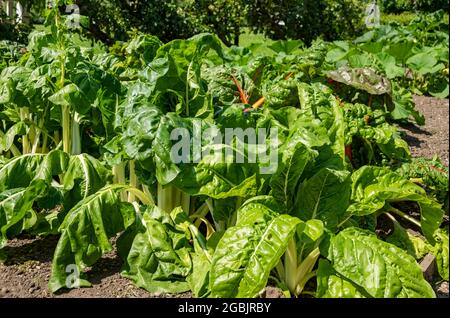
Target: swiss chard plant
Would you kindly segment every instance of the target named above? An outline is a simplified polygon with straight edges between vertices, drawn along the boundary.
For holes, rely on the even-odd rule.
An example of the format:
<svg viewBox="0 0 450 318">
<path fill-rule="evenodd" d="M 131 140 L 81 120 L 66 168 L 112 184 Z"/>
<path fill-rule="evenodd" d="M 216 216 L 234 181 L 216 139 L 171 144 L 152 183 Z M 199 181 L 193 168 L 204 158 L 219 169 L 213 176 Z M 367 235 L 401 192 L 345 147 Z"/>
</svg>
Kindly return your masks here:
<svg viewBox="0 0 450 318">
<path fill-rule="evenodd" d="M 448 171 L 436 161 L 430 162 L 411 158 L 410 150 L 392 122 L 412 119 L 421 124 L 424 118 L 413 109 L 412 97 L 400 88 L 397 58 L 418 71 L 429 66 L 441 70 L 441 53 L 427 54 L 437 60 L 421 66 L 420 56 L 407 56 L 393 39 L 383 48 L 368 39 L 354 43 L 317 41 L 307 48 L 295 41 L 274 43 L 261 55 L 256 48 L 225 47 L 216 36 L 206 33 L 164 44 L 152 36 L 138 34 L 130 41 L 108 49 L 90 44 L 84 37 L 69 29 L 56 7 L 47 16 L 47 26 L 31 34 L 27 54 L 1 71 L 0 87 L 0 258 L 8 256 L 1 251 L 10 239 L 24 233 L 36 235 L 59 235 L 48 285 L 51 292 L 90 285 L 88 271 L 104 254 L 116 249 L 123 262 L 121 274 L 149 292 L 166 293 L 192 292 L 195 297 L 258 297 L 268 284 L 280 287 L 287 297 L 436 297 L 430 283 L 425 279 L 418 263 L 428 252 L 435 255 L 440 276 L 448 281 L 448 229 L 445 220 L 448 209 Z M 231 128 L 243 133 L 222 139 Z M 394 62 L 383 50 L 396 51 Z M 390 69 L 377 68 L 382 59 Z M 74 269 L 79 276 L 74 280 L 68 268 Z"/>
</svg>

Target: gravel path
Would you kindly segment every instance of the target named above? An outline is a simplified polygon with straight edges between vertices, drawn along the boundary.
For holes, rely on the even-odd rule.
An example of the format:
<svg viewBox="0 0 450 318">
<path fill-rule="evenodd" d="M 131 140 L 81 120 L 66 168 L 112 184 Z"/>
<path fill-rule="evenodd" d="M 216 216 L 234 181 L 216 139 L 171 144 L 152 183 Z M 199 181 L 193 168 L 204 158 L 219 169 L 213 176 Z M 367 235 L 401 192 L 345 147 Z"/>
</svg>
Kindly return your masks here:
<svg viewBox="0 0 450 318">
<path fill-rule="evenodd" d="M 6 264 L 0 264 L 0 297 L 106 297 L 110 298 L 123 297 L 191 297 L 190 292 L 179 295 L 171 295 L 151 294 L 142 289 L 135 287 L 131 281 L 120 276 L 121 259 L 113 252 L 109 253 L 96 263 L 88 273 L 88 278 L 94 285 L 90 288 L 65 290 L 54 295 L 48 291 L 47 284 L 51 271 L 51 261 L 59 237 L 52 236 L 40 238 L 34 238 L 23 235 L 19 238 L 10 240 L 4 250 L 8 257 Z M 415 97 L 417 108 L 426 116 L 426 125 L 421 127 L 413 125 L 403 125 L 401 129 L 406 134 L 405 138 L 410 145 L 413 156 L 420 156 L 432 158 L 436 153 L 448 167 L 449 153 L 449 105 L 447 100 L 425 97 Z M 448 297 L 448 283 L 436 285 L 440 297 Z"/>
</svg>

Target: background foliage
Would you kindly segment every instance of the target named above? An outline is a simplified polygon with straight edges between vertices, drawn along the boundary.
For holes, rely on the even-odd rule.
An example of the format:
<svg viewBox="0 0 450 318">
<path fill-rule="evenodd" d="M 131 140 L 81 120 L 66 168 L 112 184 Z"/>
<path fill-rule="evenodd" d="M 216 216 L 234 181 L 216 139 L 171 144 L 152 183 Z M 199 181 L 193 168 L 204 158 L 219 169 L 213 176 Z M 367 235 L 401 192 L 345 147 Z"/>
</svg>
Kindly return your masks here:
<svg viewBox="0 0 450 318">
<path fill-rule="evenodd" d="M 154 35 L 165 42 L 178 38 L 187 38 L 201 32 L 213 32 L 227 45 L 237 44 L 244 27 L 255 33 L 262 33 L 275 40 L 289 38 L 302 40 L 308 44 L 318 36 L 328 41 L 351 38 L 364 32 L 364 12 L 367 1 L 359 0 L 204 0 L 132 0 L 128 1 L 112 0 L 73 0 L 64 2 L 78 4 L 82 15 L 88 16 L 91 23 L 84 30 L 95 38 L 109 45 L 118 40 L 125 41 L 129 40 L 133 30 Z M 448 11 L 448 0 L 380 0 L 379 3 L 384 14 L 417 11 L 431 12 L 441 9 Z M 25 26 L 20 29 L 15 25 L 0 23 L 0 39 L 14 40 L 24 42 L 29 32 Z M 31 13 L 33 22 L 42 22 L 40 17 L 46 7 L 46 0 L 22 0 L 21 2 Z M 63 6 L 60 11 L 66 11 Z M 5 21 L 4 16 L 0 21 Z"/>
<path fill-rule="evenodd" d="M 254 32 L 262 32 L 274 39 L 299 38 L 308 43 L 318 36 L 322 36 L 325 40 L 334 40 L 340 38 L 347 38 L 361 32 L 363 25 L 362 15 L 364 7 L 359 0 L 306 0 L 302 1 L 290 0 L 273 1 L 269 0 L 183 0 L 148 0 L 142 1 L 132 0 L 128 1 L 112 0 L 72 0 L 65 3 L 76 3 L 80 8 L 80 13 L 90 18 L 90 25 L 84 29 L 96 38 L 107 44 L 111 44 L 117 40 L 125 41 L 130 38 L 129 31 L 133 29 L 158 36 L 164 42 L 179 38 L 186 38 L 201 32 L 211 32 L 216 34 L 226 45 L 237 44 L 243 27 L 248 27 Z M 39 17 L 46 8 L 46 0 L 40 0 L 34 1 L 26 0 L 21 2 L 32 14 L 34 22 L 39 22 Z M 5 31 L 1 33 L 13 34 L 11 30 Z M 61 7 L 61 11 L 65 11 L 65 7 Z"/>
<path fill-rule="evenodd" d="M 309 43 L 318 36 L 322 36 L 326 40 L 334 40 L 340 37 L 347 38 L 360 32 L 363 27 L 363 7 L 361 1 L 353 0 L 306 0 L 302 1 L 288 0 L 277 1 L 267 0 L 253 0 L 248 15 L 248 24 L 256 31 L 262 31 L 270 37 L 275 39 L 298 38 Z"/>
<path fill-rule="evenodd" d="M 418 11 L 431 12 L 442 9 L 448 11 L 449 4 L 449 0 L 381 0 L 379 2 L 382 8 L 383 12 L 390 13 L 398 13 L 406 11 Z"/>
</svg>

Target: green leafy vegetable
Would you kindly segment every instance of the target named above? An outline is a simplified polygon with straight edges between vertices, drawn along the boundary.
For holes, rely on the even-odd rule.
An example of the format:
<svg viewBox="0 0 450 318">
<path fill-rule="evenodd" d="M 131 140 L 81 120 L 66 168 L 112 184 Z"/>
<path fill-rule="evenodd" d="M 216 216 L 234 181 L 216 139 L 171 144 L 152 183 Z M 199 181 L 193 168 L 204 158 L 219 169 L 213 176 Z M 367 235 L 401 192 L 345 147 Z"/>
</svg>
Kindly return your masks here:
<svg viewBox="0 0 450 318">
<path fill-rule="evenodd" d="M 373 234 L 368 231 L 355 228 L 349 228 L 342 231 L 332 238 L 326 255 L 336 272 L 348 280 L 364 289 L 371 297 L 382 298 L 402 298 L 435 297 L 432 287 L 427 283 L 423 277 L 421 269 L 412 257 L 400 249 L 388 243 L 381 241 Z"/>
</svg>

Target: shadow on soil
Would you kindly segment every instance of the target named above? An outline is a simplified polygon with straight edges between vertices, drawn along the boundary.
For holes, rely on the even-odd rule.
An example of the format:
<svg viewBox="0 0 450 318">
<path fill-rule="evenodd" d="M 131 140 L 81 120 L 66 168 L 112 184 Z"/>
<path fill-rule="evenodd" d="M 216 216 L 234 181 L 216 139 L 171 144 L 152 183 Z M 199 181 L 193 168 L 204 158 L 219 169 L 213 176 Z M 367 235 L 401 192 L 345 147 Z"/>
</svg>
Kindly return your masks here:
<svg viewBox="0 0 450 318">
<path fill-rule="evenodd" d="M 93 284 L 100 284 L 103 279 L 113 275 L 120 272 L 122 264 L 122 261 L 118 255 L 113 258 L 103 258 L 98 261 L 87 274 L 89 278 L 89 281 Z"/>
<path fill-rule="evenodd" d="M 101 283 L 103 279 L 107 278 L 121 272 L 122 261 L 118 255 L 110 256 L 104 257 L 98 260 L 90 269 L 85 272 L 85 277 L 93 286 Z M 57 295 L 62 295 L 68 293 L 72 291 L 71 289 L 62 289 L 54 293 Z"/>
<path fill-rule="evenodd" d="M 38 238 L 28 243 L 22 245 L 16 246 L 6 246 L 3 250 L 7 258 L 4 264 L 8 266 L 9 265 L 14 265 L 23 264 L 28 261 L 37 261 L 42 263 L 51 262 L 59 237 L 57 236 L 47 236 Z"/>
<path fill-rule="evenodd" d="M 399 124 L 400 127 L 410 132 L 415 134 L 419 134 L 428 136 L 432 136 L 432 133 L 423 129 L 416 125 L 412 124 Z"/>
</svg>

